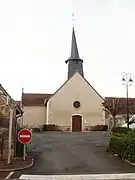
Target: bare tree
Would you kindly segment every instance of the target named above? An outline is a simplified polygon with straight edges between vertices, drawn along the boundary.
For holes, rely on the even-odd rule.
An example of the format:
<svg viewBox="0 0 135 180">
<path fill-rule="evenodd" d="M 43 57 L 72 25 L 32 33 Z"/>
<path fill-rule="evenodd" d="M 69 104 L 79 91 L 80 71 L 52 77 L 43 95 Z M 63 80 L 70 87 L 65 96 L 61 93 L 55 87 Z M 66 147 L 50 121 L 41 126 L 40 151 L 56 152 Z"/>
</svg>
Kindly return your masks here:
<svg viewBox="0 0 135 180">
<path fill-rule="evenodd" d="M 115 127 L 117 125 L 116 120 L 116 115 L 120 113 L 120 112 L 124 107 L 124 103 L 120 102 L 119 100 L 114 98 L 115 99 L 113 99 L 110 101 L 108 102 L 106 99 L 103 103 L 103 107 L 104 106 L 103 110 L 108 113 L 112 115 L 114 124 Z"/>
<path fill-rule="evenodd" d="M 116 120 L 116 115 L 120 114 L 119 113 L 123 114 L 121 113 L 125 114 L 127 113 L 126 110 L 126 103 L 125 99 L 121 100 L 117 98 L 111 98 L 108 100 L 109 99 L 105 99 L 105 101 L 103 103 L 104 108 L 103 109 L 104 111 L 112 115 L 114 123 L 114 127 L 115 126 L 117 125 Z M 135 112 L 135 99 L 133 98 L 129 98 L 128 106 L 129 110 L 129 113 L 134 114 Z"/>
</svg>

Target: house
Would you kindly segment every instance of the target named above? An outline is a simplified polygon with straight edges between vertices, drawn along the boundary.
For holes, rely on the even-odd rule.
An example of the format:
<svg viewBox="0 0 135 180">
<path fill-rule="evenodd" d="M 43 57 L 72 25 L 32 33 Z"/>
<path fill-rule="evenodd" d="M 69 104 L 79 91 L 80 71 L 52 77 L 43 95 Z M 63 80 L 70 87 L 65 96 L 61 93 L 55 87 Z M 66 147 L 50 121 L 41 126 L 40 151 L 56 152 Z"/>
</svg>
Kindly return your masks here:
<svg viewBox="0 0 135 180">
<path fill-rule="evenodd" d="M 114 106 L 115 111 L 116 115 L 116 121 L 117 125 L 123 125 L 125 123 L 127 116 L 127 98 L 119 97 L 105 97 L 105 101 L 108 105 L 113 106 Z M 135 98 L 128 98 L 128 102 L 129 116 L 130 117 L 135 114 Z M 105 116 L 106 118 L 105 117 L 106 121 L 106 124 L 108 124 L 110 119 L 114 120 L 113 119 L 113 118 L 110 113 L 106 112 Z"/>
<path fill-rule="evenodd" d="M 102 104 L 104 100 L 103 98 L 85 78 L 84 74 L 83 65 L 83 60 L 80 58 L 77 45 L 74 27 L 73 26 L 72 32 L 71 55 L 65 62 L 68 66 L 67 81 L 57 90 L 53 94 L 47 93 L 43 94 L 25 93 L 23 91 L 22 98 L 22 103 L 24 112 L 23 119 L 23 125 L 27 127 L 42 127 L 43 124 L 55 124 L 59 126 L 62 130 L 67 131 L 75 132 L 80 131 L 84 131 L 89 130 L 92 126 L 101 125 L 105 125 L 105 113 Z"/>
<path fill-rule="evenodd" d="M 16 143 L 17 131 L 17 124 L 18 118 L 22 116 L 22 112 L 23 113 L 21 109 L 18 105 L 15 100 L 12 99 L 12 98 L 3 87 L 0 83 L 0 150 L 2 153 L 0 155 L 0 159 L 4 159 L 7 158 L 8 148 L 8 139 L 9 121 L 9 113 L 10 107 L 13 107 L 14 111 L 13 112 L 13 116 L 12 133 L 12 156 L 14 156 L 14 151 Z M 7 103 L 7 97 L 9 97 L 8 104 Z"/>
</svg>

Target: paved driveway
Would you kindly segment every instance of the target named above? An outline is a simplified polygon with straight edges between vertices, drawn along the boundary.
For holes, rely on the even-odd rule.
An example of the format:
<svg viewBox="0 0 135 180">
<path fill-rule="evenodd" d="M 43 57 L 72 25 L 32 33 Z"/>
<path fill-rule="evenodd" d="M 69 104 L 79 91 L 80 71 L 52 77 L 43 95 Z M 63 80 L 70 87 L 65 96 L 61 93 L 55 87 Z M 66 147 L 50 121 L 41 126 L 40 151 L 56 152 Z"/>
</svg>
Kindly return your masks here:
<svg viewBox="0 0 135 180">
<path fill-rule="evenodd" d="M 110 173 L 131 172 L 135 172 L 135 167 L 132 166 L 124 162 L 118 158 L 114 157 L 106 152 L 106 147 L 107 149 L 109 137 L 103 132 L 76 133 L 72 133 L 52 132 L 45 132 L 47 133 L 38 134 L 38 133 L 34 135 L 33 141 L 31 145 L 29 145 L 29 149 L 36 151 L 35 160 L 35 166 L 20 173 L 27 174 L 49 175 L 60 174 L 83 174 L 88 173 L 86 174 L 103 173 Z"/>
</svg>

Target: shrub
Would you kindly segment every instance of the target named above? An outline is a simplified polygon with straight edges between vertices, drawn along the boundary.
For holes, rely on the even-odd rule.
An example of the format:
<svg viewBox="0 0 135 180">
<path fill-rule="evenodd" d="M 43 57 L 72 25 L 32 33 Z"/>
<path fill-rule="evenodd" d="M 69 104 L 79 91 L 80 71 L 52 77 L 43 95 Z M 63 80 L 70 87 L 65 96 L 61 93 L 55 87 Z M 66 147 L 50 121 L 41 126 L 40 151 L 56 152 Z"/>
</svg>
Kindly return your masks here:
<svg viewBox="0 0 135 180">
<path fill-rule="evenodd" d="M 61 131 L 59 127 L 60 126 L 58 126 L 54 124 L 47 124 L 49 125 L 44 124 L 42 128 L 43 131 Z"/>
<path fill-rule="evenodd" d="M 40 132 L 40 128 L 35 127 L 36 128 L 31 129 L 35 132 Z"/>
<path fill-rule="evenodd" d="M 131 131 L 129 131 L 125 133 L 116 133 L 112 135 L 110 139 L 109 146 L 108 150 L 114 153 L 120 155 L 118 156 L 124 159 L 128 160 L 132 162 L 135 162 L 135 132 Z"/>
<path fill-rule="evenodd" d="M 93 126 L 91 130 L 94 131 L 107 131 L 108 127 L 107 125 L 95 125 L 97 126 Z"/>
<path fill-rule="evenodd" d="M 111 131 L 113 133 L 128 133 L 126 132 L 131 131 L 131 129 L 126 127 L 113 127 Z"/>
</svg>

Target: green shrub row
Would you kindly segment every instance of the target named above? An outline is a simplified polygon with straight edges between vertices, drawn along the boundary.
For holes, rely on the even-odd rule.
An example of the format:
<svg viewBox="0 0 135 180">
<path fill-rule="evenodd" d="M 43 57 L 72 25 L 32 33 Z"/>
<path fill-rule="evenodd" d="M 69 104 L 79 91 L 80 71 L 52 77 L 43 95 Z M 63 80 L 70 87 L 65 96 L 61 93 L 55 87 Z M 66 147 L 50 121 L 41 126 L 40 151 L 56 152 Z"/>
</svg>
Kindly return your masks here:
<svg viewBox="0 0 135 180">
<path fill-rule="evenodd" d="M 33 131 L 35 132 L 48 131 L 61 131 L 60 127 L 54 124 L 47 124 L 49 125 L 44 124 L 41 128 L 39 127 L 32 128 Z"/>
<path fill-rule="evenodd" d="M 111 132 L 114 133 L 126 133 L 130 131 L 131 131 L 131 129 L 126 127 L 113 127 Z"/>
<path fill-rule="evenodd" d="M 54 124 L 47 124 L 49 125 L 44 124 L 42 130 L 45 131 L 61 131 L 59 127 L 60 126 L 58 126 Z"/>
<path fill-rule="evenodd" d="M 119 155 L 119 157 L 123 158 L 121 159 L 125 159 L 128 160 L 132 162 L 135 162 L 135 131 L 130 130 L 126 130 L 123 128 L 123 133 L 121 128 L 120 132 L 113 132 L 113 134 L 112 134 L 110 139 L 109 146 L 108 150 L 114 153 Z M 125 130 L 125 133 L 124 131 Z"/>
<path fill-rule="evenodd" d="M 95 126 L 94 126 L 90 129 L 93 131 L 107 131 L 108 127 L 107 125 L 97 125 Z"/>
<path fill-rule="evenodd" d="M 36 127 L 32 129 L 34 130 L 32 131 L 36 132 L 40 132 L 41 130 L 41 128 Z"/>
</svg>

